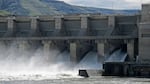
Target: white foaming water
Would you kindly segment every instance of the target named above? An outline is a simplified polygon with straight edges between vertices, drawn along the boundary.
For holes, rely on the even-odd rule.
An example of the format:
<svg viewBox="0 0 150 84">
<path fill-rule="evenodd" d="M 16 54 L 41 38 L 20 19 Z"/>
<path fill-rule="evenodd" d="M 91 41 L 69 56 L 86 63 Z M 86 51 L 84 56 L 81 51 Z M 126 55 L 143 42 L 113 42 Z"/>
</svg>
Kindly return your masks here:
<svg viewBox="0 0 150 84">
<path fill-rule="evenodd" d="M 102 68 L 102 63 L 98 62 L 98 56 L 96 52 L 92 51 L 88 53 L 81 61 L 76 67 L 76 68 L 83 69 L 88 69 L 101 70 Z"/>
<path fill-rule="evenodd" d="M 47 52 L 48 54 L 45 55 L 44 53 L 46 53 L 45 51 L 42 51 L 42 49 L 39 49 L 35 51 L 27 51 L 23 50 L 23 51 L 17 47 L 17 46 L 13 44 L 13 45 L 8 48 L 7 48 L 3 46 L 0 47 L 0 53 L 3 53 L 1 54 L 0 55 L 0 81 L 3 80 L 40 80 L 51 79 L 68 78 L 78 78 L 77 73 L 78 75 L 77 71 L 70 69 L 69 60 L 65 60 L 61 58 L 66 57 L 68 57 L 63 55 L 68 55 L 66 51 L 62 53 L 64 53 L 64 54 L 60 54 L 60 52 L 57 50 L 53 50 L 49 52 Z M 60 55 L 58 55 L 59 53 Z"/>
<path fill-rule="evenodd" d="M 111 55 L 107 58 L 105 62 L 124 62 L 127 56 L 127 53 L 121 51 L 123 50 L 120 49 L 118 50 L 117 50 L 113 53 L 111 54 L 113 55 Z"/>
</svg>

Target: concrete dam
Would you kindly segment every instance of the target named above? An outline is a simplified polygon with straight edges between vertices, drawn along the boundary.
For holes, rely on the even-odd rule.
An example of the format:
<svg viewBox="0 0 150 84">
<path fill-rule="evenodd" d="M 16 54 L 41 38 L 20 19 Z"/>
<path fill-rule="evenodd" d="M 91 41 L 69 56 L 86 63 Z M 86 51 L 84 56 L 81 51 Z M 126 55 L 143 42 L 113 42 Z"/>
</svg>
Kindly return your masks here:
<svg viewBox="0 0 150 84">
<path fill-rule="evenodd" d="M 150 72 L 150 58 L 149 54 L 150 46 L 149 41 L 150 43 L 150 14 L 149 16 L 150 8 L 150 4 L 144 4 L 140 13 L 133 15 L 110 15 L 92 14 L 68 15 L 46 16 L 37 16 L 33 17 L 19 16 L 14 16 L 0 17 L 0 41 L 1 47 L 5 48 L 7 51 L 1 49 L 1 53 L 8 52 L 7 48 L 13 45 L 17 48 L 17 52 L 21 51 L 25 53 L 24 51 L 32 52 L 31 53 L 39 48 L 43 50 L 43 56 L 49 54 L 49 52 L 54 52 L 53 59 L 46 57 L 47 61 L 53 61 L 58 56 L 65 59 L 64 55 L 68 55 L 68 59 L 73 65 L 77 65 L 87 58 L 89 61 L 93 59 L 94 63 L 96 60 L 99 67 L 95 66 L 97 68 L 103 68 L 103 75 L 108 76 L 106 75 L 125 76 L 149 76 Z M 89 63 L 86 68 L 91 65 Z"/>
</svg>

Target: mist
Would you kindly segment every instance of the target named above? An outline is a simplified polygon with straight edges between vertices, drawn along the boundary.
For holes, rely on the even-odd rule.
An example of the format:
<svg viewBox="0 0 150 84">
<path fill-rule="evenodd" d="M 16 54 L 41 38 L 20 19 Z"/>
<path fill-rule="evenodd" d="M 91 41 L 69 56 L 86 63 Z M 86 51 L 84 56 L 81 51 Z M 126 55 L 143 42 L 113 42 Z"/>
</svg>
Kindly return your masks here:
<svg viewBox="0 0 150 84">
<path fill-rule="evenodd" d="M 8 46 L 4 46 L 7 44 L 4 42 L 0 42 L 0 68 L 0 80 L 30 80 L 47 79 L 58 78 L 62 76 L 70 77 L 74 76 L 75 78 L 77 75 L 77 71 L 73 70 L 72 66 L 71 68 L 71 63 L 69 59 L 69 55 L 67 51 L 61 52 L 59 50 L 55 49 L 50 49 L 50 51 L 45 51 L 42 46 L 36 49 L 30 49 L 28 44 L 24 43 L 26 42 L 21 42 L 15 41 L 13 42 L 6 45 Z"/>
</svg>

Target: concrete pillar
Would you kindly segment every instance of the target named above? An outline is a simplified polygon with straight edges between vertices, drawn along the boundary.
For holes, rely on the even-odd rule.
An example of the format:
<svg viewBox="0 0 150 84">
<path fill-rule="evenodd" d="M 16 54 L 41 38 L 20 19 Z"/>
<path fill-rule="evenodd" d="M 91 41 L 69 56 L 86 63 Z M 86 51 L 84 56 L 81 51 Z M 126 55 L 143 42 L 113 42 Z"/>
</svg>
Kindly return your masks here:
<svg viewBox="0 0 150 84">
<path fill-rule="evenodd" d="M 63 24 L 63 22 L 62 17 L 64 16 L 55 16 L 55 27 L 54 36 L 63 36 L 61 35 L 65 32 L 62 32 Z"/>
<path fill-rule="evenodd" d="M 97 46 L 98 60 L 99 62 L 103 63 L 106 57 L 107 52 L 105 52 L 109 50 L 107 49 L 106 48 L 106 42 L 104 41 L 97 41 L 96 44 L 97 42 Z"/>
<path fill-rule="evenodd" d="M 106 36 L 110 36 L 112 33 L 115 27 L 115 16 L 109 16 L 108 19 L 108 28 L 109 28 L 107 32 L 106 31 Z"/>
<path fill-rule="evenodd" d="M 0 51 L 7 49 L 6 48 L 6 46 L 5 41 L 0 41 Z"/>
<path fill-rule="evenodd" d="M 54 41 L 42 41 L 43 45 L 43 57 L 44 57 L 46 61 L 53 62 L 55 62 L 55 60 L 58 54 L 60 53 L 59 50 L 55 49 L 54 46 L 55 46 L 53 42 Z"/>
<path fill-rule="evenodd" d="M 6 36 L 8 36 L 12 35 L 13 31 L 14 33 L 15 24 L 14 19 L 16 18 L 12 17 L 8 17 L 8 33 L 7 31 Z"/>
<path fill-rule="evenodd" d="M 70 43 L 70 55 L 71 57 L 70 58 L 71 62 L 76 63 L 78 62 L 78 59 L 77 52 L 78 54 L 77 49 L 77 45 L 74 41 L 73 43 Z"/>
<path fill-rule="evenodd" d="M 88 19 L 89 15 L 80 15 L 81 19 L 81 30 L 79 31 L 80 35 L 87 35 L 88 33 L 89 23 Z"/>
<path fill-rule="evenodd" d="M 19 50 L 22 52 L 30 50 L 29 49 L 29 45 L 28 41 L 19 41 Z"/>
<path fill-rule="evenodd" d="M 130 61 L 134 61 L 135 59 L 134 55 L 135 57 L 135 54 L 134 49 L 135 51 L 134 46 L 134 40 L 130 40 L 132 41 L 127 42 L 127 53 L 129 57 L 129 58 Z"/>
<path fill-rule="evenodd" d="M 130 75 L 128 73 L 128 65 L 124 65 L 123 71 L 123 75 L 126 76 Z"/>
<path fill-rule="evenodd" d="M 43 56 L 44 60 L 48 62 L 49 60 L 50 62 L 50 53 L 51 49 L 50 51 L 50 45 L 52 41 L 42 41 L 43 45 Z"/>
<path fill-rule="evenodd" d="M 150 12 L 150 4 L 144 4 L 142 5 L 141 16 L 141 21 L 144 22 L 149 22 L 150 14 L 149 16 Z"/>
<path fill-rule="evenodd" d="M 84 57 L 89 51 L 91 48 L 88 44 L 87 46 L 87 43 L 83 41 L 78 41 L 74 42 L 71 42 L 70 45 L 70 55 L 71 57 L 70 58 L 71 62 L 75 64 L 81 61 Z"/>
<path fill-rule="evenodd" d="M 98 55 L 103 56 L 105 56 L 105 43 L 97 43 L 97 47 Z"/>
<path fill-rule="evenodd" d="M 114 28 L 115 26 L 115 16 L 109 16 L 108 19 L 108 24 L 109 28 Z"/>
<path fill-rule="evenodd" d="M 43 50 L 45 53 L 43 54 L 48 54 L 46 53 L 50 52 L 50 44 L 53 42 L 51 41 L 42 41 L 43 45 Z"/>
<path fill-rule="evenodd" d="M 88 21 L 88 16 L 86 15 L 81 15 L 81 29 L 88 29 L 88 24 L 89 26 Z"/>
<path fill-rule="evenodd" d="M 106 50 L 107 46 L 107 40 L 104 40 L 100 41 L 96 41 L 97 45 L 97 49 L 98 55 L 105 56 L 107 52 L 106 53 L 107 49 Z"/>
<path fill-rule="evenodd" d="M 63 21 L 62 20 L 62 16 L 56 16 L 55 19 L 55 29 L 59 29 L 58 30 L 62 29 Z"/>
<path fill-rule="evenodd" d="M 31 17 L 31 35 L 36 35 L 38 30 L 38 19 L 37 18 L 39 17 Z"/>
</svg>

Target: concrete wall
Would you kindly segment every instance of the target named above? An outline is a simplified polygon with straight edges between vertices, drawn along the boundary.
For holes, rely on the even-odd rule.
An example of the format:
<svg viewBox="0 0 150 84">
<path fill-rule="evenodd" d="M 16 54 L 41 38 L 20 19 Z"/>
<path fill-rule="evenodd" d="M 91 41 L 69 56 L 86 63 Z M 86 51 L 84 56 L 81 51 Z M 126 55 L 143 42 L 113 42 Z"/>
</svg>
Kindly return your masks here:
<svg viewBox="0 0 150 84">
<path fill-rule="evenodd" d="M 34 36 L 39 36 L 39 35 L 44 37 L 47 36 L 96 36 L 113 35 L 125 36 L 127 35 L 131 36 L 132 35 L 137 35 L 137 29 L 138 17 L 140 16 L 134 15 L 115 15 L 111 16 L 99 15 L 68 15 L 64 16 L 50 16 L 32 17 L 10 17 L 0 18 L 0 28 L 2 29 L 1 31 L 9 29 L 11 29 L 8 31 L 15 32 L 15 35 L 13 36 L 32 36 L 32 33 L 34 33 L 38 32 L 39 33 Z"/>
<path fill-rule="evenodd" d="M 150 24 L 148 23 L 141 23 L 139 29 L 139 61 L 145 62 L 149 62 L 150 60 L 149 52 L 150 48 Z"/>
<path fill-rule="evenodd" d="M 3 37 L 5 33 L 6 33 L 8 29 L 7 26 L 7 22 L 0 22 L 0 37 Z"/>
<path fill-rule="evenodd" d="M 148 22 L 150 17 L 149 14 L 150 8 L 150 4 L 144 4 L 142 5 L 141 18 L 141 22 Z"/>
<path fill-rule="evenodd" d="M 149 62 L 150 60 L 150 53 L 149 55 L 150 47 L 150 14 L 149 16 L 150 8 L 150 4 L 145 4 L 143 5 L 142 6 L 141 21 L 141 23 L 139 25 L 139 59 L 138 60 L 142 62 Z"/>
<path fill-rule="evenodd" d="M 137 33 L 138 29 L 137 26 L 138 28 L 139 18 L 141 18 L 137 15 L 133 16 L 116 16 L 116 21 L 115 19 L 116 24 L 115 28 L 116 26 L 116 30 L 114 31 L 115 33 L 113 34 L 117 35 L 115 34 L 119 35 L 123 35 L 121 36 L 128 35 L 130 36 L 133 35 L 137 36 L 138 32 Z"/>
</svg>

